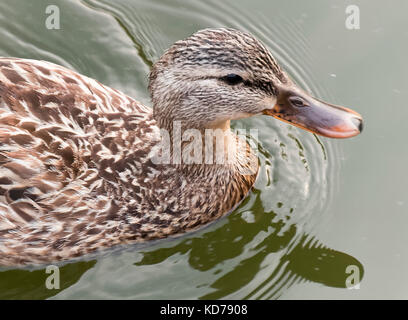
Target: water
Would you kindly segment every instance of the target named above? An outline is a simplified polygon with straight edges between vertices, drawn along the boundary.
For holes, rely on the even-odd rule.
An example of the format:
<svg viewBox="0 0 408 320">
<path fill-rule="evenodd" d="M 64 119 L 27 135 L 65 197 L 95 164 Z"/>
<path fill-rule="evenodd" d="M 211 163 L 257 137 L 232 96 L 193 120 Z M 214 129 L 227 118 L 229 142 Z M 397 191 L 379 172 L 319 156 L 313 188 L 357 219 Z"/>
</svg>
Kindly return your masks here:
<svg viewBox="0 0 408 320">
<path fill-rule="evenodd" d="M 406 123 L 408 112 L 406 107 L 408 30 L 406 17 L 408 4 L 401 0 L 388 5 L 380 1 L 316 1 L 305 3 L 294 1 L 206 1 L 112 0 L 54 1 L 61 11 L 61 30 L 46 30 L 45 25 L 47 1 L 2 0 L 0 4 L 0 56 L 12 56 L 51 61 L 75 70 L 120 90 L 148 105 L 147 78 L 150 67 L 168 46 L 202 28 L 227 26 L 249 31 L 266 44 L 282 66 L 300 86 L 322 99 L 354 108 L 364 116 L 366 126 L 363 134 L 350 140 L 338 141 L 322 138 L 267 117 L 257 117 L 233 123 L 234 128 L 257 128 L 259 132 L 261 171 L 253 192 L 235 212 L 204 229 L 177 239 L 112 251 L 61 265 L 61 290 L 45 289 L 46 269 L 0 269 L 0 298 L 55 298 L 137 298 L 141 299 L 180 298 L 196 299 L 219 298 L 253 299 L 346 298 L 408 298 L 407 255 L 405 248 L 408 198 Z M 351 3 L 359 6 L 361 13 L 361 30 L 345 29 L 345 7 Z M 346 290 L 346 267 L 356 266 L 361 279 L 358 290 Z"/>
</svg>

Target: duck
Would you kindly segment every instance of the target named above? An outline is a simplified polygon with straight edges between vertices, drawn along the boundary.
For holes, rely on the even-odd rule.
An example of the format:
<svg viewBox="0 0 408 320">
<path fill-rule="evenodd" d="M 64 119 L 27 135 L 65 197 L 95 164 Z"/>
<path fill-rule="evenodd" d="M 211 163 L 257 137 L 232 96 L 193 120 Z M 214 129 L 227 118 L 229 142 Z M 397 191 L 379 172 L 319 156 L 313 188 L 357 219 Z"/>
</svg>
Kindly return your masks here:
<svg viewBox="0 0 408 320">
<path fill-rule="evenodd" d="M 0 57 L 0 266 L 11 266 L 44 264 L 74 259 L 112 247 L 175 237 L 197 230 L 233 211 L 248 195 L 257 178 L 259 163 L 252 146 L 230 128 L 230 121 L 259 115 L 270 116 L 319 135 L 332 138 L 350 138 L 362 132 L 362 116 L 351 109 L 326 103 L 313 97 L 296 85 L 279 65 L 266 46 L 249 33 L 229 28 L 210 28 L 198 31 L 185 39 L 175 42 L 151 67 L 148 83 L 153 108 L 148 107 L 119 91 L 81 74 L 50 62 L 10 57 Z"/>
</svg>

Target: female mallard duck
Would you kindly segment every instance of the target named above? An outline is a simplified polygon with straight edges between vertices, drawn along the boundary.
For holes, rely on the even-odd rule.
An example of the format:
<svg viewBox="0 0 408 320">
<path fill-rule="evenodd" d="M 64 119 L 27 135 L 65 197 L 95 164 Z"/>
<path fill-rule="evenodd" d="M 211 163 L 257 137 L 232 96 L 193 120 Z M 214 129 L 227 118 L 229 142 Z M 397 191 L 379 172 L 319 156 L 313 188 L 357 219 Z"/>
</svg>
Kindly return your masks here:
<svg viewBox="0 0 408 320">
<path fill-rule="evenodd" d="M 258 162 L 248 145 L 230 131 L 230 120 L 267 114 L 326 137 L 345 138 L 358 134 L 362 128 L 362 117 L 353 111 L 316 100 L 295 86 L 265 47 L 250 34 L 230 29 L 206 29 L 174 44 L 153 67 L 148 81 L 153 104 L 153 111 L 120 92 L 75 72 L 48 62 L 13 58 L 0 58 L 0 265 L 36 264 L 78 257 L 104 247 L 163 238 L 195 229 L 228 213 L 247 195 L 256 178 Z M 228 161 L 211 161 L 206 152 L 214 151 L 213 143 L 218 136 L 207 134 L 211 128 L 223 133 L 224 147 L 215 149 L 214 156 Z M 192 140 L 206 143 L 204 148 L 190 148 Z M 178 148 L 176 142 L 181 136 L 182 142 Z"/>
</svg>

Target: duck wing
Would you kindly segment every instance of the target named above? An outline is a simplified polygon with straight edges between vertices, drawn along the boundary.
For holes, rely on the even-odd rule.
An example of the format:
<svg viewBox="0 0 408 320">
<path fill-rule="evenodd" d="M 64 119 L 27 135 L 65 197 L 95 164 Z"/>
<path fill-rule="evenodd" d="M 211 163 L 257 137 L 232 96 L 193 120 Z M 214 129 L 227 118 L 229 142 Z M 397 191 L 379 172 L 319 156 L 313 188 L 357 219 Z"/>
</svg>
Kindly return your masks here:
<svg viewBox="0 0 408 320">
<path fill-rule="evenodd" d="M 111 156 L 107 142 L 113 140 L 109 130 L 114 130 L 124 123 L 127 114 L 133 116 L 132 120 L 135 126 L 151 115 L 150 110 L 118 91 L 105 86 L 96 81 L 65 68 L 48 62 L 14 58 L 0 58 L 0 231 L 15 229 L 21 230 L 24 226 L 44 223 L 48 218 L 50 226 L 58 223 L 55 219 L 67 222 L 77 210 L 83 216 L 92 214 L 93 207 L 101 208 L 101 199 L 97 195 L 91 196 L 93 189 L 103 183 L 98 165 L 102 158 Z M 76 219 L 81 219 L 80 215 L 76 215 Z"/>
</svg>

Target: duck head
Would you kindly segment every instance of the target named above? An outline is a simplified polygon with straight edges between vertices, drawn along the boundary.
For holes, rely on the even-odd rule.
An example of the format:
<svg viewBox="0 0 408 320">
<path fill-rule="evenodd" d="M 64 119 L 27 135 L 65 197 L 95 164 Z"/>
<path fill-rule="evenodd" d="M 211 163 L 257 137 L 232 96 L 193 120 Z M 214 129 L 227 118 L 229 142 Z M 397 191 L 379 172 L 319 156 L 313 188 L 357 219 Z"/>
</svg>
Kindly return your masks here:
<svg viewBox="0 0 408 320">
<path fill-rule="evenodd" d="M 317 134 L 333 138 L 345 138 L 355 136 L 362 131 L 362 118 L 358 113 L 347 108 L 333 105 L 314 98 L 297 86 L 280 67 L 267 48 L 250 34 L 231 29 L 219 28 L 221 29 L 206 29 L 199 31 L 188 38 L 177 42 L 168 49 L 153 67 L 149 79 L 149 88 L 152 98 L 155 118 L 159 126 L 170 130 L 172 121 L 180 121 L 183 127 L 203 129 L 204 128 L 229 128 L 229 121 L 261 114 L 268 115 Z"/>
</svg>

